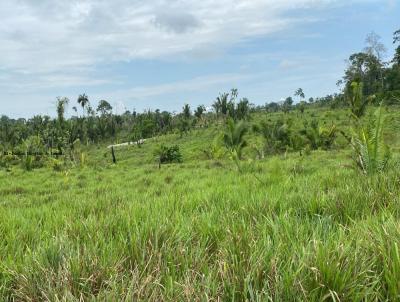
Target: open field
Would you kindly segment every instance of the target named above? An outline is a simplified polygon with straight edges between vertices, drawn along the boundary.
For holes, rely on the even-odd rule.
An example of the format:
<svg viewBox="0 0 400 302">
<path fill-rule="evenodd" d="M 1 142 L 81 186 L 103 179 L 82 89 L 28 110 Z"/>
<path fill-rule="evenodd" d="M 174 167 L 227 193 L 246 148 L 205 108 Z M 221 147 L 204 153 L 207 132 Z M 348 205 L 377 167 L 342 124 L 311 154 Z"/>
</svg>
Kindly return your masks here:
<svg viewBox="0 0 400 302">
<path fill-rule="evenodd" d="M 307 155 L 291 152 L 249 161 L 254 155 L 250 146 L 246 148 L 241 174 L 228 158 L 208 160 L 203 152 L 221 131 L 223 126 L 213 125 L 208 128 L 192 130 L 188 135 L 171 134 L 148 140 L 142 147 L 132 146 L 116 150 L 117 164 L 113 166 L 106 145 L 89 146 L 87 164 L 58 172 L 46 167 L 28 172 L 14 166 L 10 171 L 0 170 L 0 296 L 2 301 L 77 301 L 81 300 L 140 301 L 394 301 L 399 299 L 400 287 L 400 205 L 399 132 L 394 128 L 386 134 L 394 154 L 388 172 L 365 176 L 355 169 L 345 140 L 339 136 L 331 151 L 316 150 Z M 343 129 L 348 129 L 349 118 L 344 110 L 321 110 L 306 111 L 305 117 L 295 112 L 290 113 L 296 124 L 313 115 L 326 125 L 333 122 Z M 180 145 L 184 163 L 162 165 L 159 170 L 153 154 L 155 147 L 162 143 Z M 391 106 L 388 120 L 390 125 L 399 120 L 400 110 Z M 253 124 L 266 118 L 258 112 L 250 119 Z M 259 138 L 250 132 L 246 138 L 256 145 Z M 266 116 L 272 120 L 282 118 L 282 112 Z"/>
</svg>

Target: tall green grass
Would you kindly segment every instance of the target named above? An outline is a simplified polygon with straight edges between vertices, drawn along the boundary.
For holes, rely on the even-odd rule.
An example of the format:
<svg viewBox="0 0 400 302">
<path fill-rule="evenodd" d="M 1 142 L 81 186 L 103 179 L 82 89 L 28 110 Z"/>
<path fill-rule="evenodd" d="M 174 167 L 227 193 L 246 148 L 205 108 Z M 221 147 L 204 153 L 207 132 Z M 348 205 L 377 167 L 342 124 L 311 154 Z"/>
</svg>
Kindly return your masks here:
<svg viewBox="0 0 400 302">
<path fill-rule="evenodd" d="M 58 172 L 45 168 L 29 171 L 14 168 L 9 171 L 0 170 L 0 300 L 5 301 L 289 301 L 395 301 L 400 299 L 400 223 L 400 170 L 392 167 L 383 174 L 364 176 L 352 167 L 351 150 L 315 151 L 308 156 L 291 154 L 269 157 L 255 162 L 251 169 L 238 173 L 234 163 L 228 160 L 206 160 L 203 150 L 222 129 L 210 128 L 206 130 L 196 130 L 186 136 L 170 135 L 147 142 L 140 149 L 133 146 L 115 151 L 119 164 L 112 165 L 109 151 L 102 147 L 88 151 L 87 166 Z M 167 164 L 159 171 L 152 152 L 161 143 L 179 144 L 184 159 L 182 164 Z M 397 159 L 398 138 L 396 133 L 388 133 L 394 143 L 394 163 Z M 347 123 L 346 115 L 342 114 L 335 118 Z M 257 143 L 257 137 L 249 135 L 247 140 Z M 325 112 L 315 112 L 323 121 Z M 244 157 L 251 157 L 250 147 Z M 263 182 L 255 181 L 254 174 Z M 255 116 L 254 120 L 266 118 Z M 396 118 L 397 111 L 390 116 Z"/>
</svg>

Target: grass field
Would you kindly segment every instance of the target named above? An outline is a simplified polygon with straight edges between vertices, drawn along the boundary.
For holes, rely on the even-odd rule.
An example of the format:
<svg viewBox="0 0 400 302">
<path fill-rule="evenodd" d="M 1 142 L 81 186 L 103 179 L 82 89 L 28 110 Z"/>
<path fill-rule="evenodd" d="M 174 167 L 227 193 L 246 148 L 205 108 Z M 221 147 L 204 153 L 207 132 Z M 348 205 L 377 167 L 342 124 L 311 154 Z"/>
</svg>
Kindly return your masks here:
<svg viewBox="0 0 400 302">
<path fill-rule="evenodd" d="M 46 167 L 29 172 L 14 167 L 11 171 L 0 170 L 0 300 L 7 301 L 295 301 L 400 301 L 400 170 L 398 165 L 400 137 L 397 129 L 386 134 L 393 151 L 393 159 L 387 172 L 366 177 L 354 168 L 344 138 L 338 138 L 336 147 L 329 151 L 318 150 L 302 156 L 292 153 L 270 156 L 258 161 L 248 161 L 253 155 L 250 147 L 246 148 L 243 173 L 238 173 L 236 166 L 229 159 L 207 160 L 202 150 L 208 147 L 221 130 L 220 126 L 194 130 L 186 136 L 172 134 L 147 141 L 141 148 L 133 146 L 116 150 L 117 164 L 113 165 L 105 145 L 89 148 L 87 165 L 58 172 Z M 159 170 L 152 152 L 162 142 L 180 145 L 184 163 L 164 165 Z M 304 115 L 291 113 L 297 124 L 313 115 L 326 125 L 333 122 L 343 129 L 347 129 L 349 119 L 344 111 L 315 110 Z M 399 108 L 390 108 L 388 121 L 392 124 L 399 120 Z M 253 116 L 252 124 L 265 118 L 262 113 Z M 255 144 L 260 143 L 255 135 L 249 133 L 248 140 Z M 272 114 L 267 118 L 278 119 L 283 114 Z"/>
</svg>

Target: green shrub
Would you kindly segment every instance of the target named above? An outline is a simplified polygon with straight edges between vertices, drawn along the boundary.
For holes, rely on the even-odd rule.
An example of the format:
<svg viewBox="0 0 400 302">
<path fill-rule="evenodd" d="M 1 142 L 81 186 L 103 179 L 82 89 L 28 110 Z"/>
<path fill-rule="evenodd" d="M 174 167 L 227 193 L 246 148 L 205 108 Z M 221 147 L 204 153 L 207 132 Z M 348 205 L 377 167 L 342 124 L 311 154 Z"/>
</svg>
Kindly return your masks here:
<svg viewBox="0 0 400 302">
<path fill-rule="evenodd" d="M 244 138 L 248 130 L 246 124 L 242 121 L 235 123 L 233 119 L 227 119 L 227 128 L 223 136 L 224 145 L 228 151 L 233 160 L 242 160 L 242 153 L 243 149 L 247 146 L 247 142 Z"/>
<path fill-rule="evenodd" d="M 357 129 L 353 129 L 353 134 L 350 143 L 353 149 L 354 153 L 353 157 L 357 167 L 361 169 L 364 174 L 370 174 L 383 171 L 387 168 L 390 157 L 390 150 L 384 139 L 383 133 L 385 128 L 385 117 L 382 106 L 380 106 L 372 117 L 369 118 L 365 125 L 359 125 Z"/>
<path fill-rule="evenodd" d="M 225 153 L 224 149 L 221 145 L 222 137 L 220 136 L 216 136 L 211 145 L 207 146 L 207 148 L 202 150 L 205 155 L 206 155 L 207 159 L 213 160 L 217 159 L 221 159 L 224 157 Z"/>
<path fill-rule="evenodd" d="M 29 171 L 33 170 L 34 166 L 34 157 L 32 155 L 28 155 L 24 157 L 21 162 L 22 168 L 27 171 Z"/>
<path fill-rule="evenodd" d="M 319 126 L 318 120 L 313 119 L 309 126 L 307 122 L 304 123 L 305 128 L 301 132 L 307 139 L 311 149 L 316 150 L 320 148 L 327 150 L 331 149 L 334 143 L 337 136 L 338 131 L 336 125 L 332 125 L 329 127 L 325 127 Z"/>
<path fill-rule="evenodd" d="M 182 161 L 182 156 L 178 145 L 171 146 L 161 145 L 155 152 L 155 154 L 158 160 L 159 164 L 166 163 L 181 163 Z"/>
<path fill-rule="evenodd" d="M 59 172 L 64 170 L 65 169 L 65 165 L 64 161 L 51 157 L 48 160 L 48 166 L 55 171 Z"/>
<path fill-rule="evenodd" d="M 12 154 L 12 153 L 8 153 L 4 155 L 0 155 L 0 167 L 7 168 L 11 167 L 10 166 L 18 164 L 20 162 L 20 158 L 17 156 Z"/>
</svg>

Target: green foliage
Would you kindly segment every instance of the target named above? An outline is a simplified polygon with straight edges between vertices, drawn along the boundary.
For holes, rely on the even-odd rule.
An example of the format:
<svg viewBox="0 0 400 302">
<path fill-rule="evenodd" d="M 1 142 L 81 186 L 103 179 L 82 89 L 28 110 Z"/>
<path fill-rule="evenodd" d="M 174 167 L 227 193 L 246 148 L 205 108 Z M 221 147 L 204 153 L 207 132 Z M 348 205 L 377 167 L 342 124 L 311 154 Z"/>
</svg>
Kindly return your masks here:
<svg viewBox="0 0 400 302">
<path fill-rule="evenodd" d="M 385 122 L 385 118 L 382 105 L 376 111 L 373 117 L 368 119 L 366 125 L 361 125 L 357 128 L 353 130 L 353 135 L 351 141 L 351 145 L 354 152 L 354 160 L 356 164 L 364 174 L 371 174 L 377 172 L 381 172 L 386 170 L 390 156 L 390 150 L 384 139 L 384 131 L 386 126 Z"/>
<path fill-rule="evenodd" d="M 319 126 L 319 122 L 314 118 L 308 127 L 308 123 L 305 123 L 305 129 L 300 133 L 304 134 L 308 141 L 309 146 L 314 150 L 321 148 L 325 150 L 331 149 L 337 137 L 338 131 L 336 125 L 332 125 L 328 127 Z"/>
<path fill-rule="evenodd" d="M 53 170 L 59 172 L 64 171 L 66 167 L 65 162 L 63 160 L 51 157 L 49 157 L 48 160 L 48 167 Z"/>
<path fill-rule="evenodd" d="M 244 137 L 248 130 L 247 125 L 242 121 L 236 123 L 231 119 L 227 119 L 226 129 L 223 138 L 224 145 L 227 149 L 232 159 L 237 160 L 242 160 L 242 155 L 243 149 L 247 146 L 247 142 Z"/>
<path fill-rule="evenodd" d="M 200 118 L 204 115 L 203 114 L 206 110 L 205 106 L 203 105 L 199 105 L 196 109 L 194 113 L 194 115 L 195 115 L 197 119 L 202 119 Z"/>
<path fill-rule="evenodd" d="M 389 167 L 382 173 L 362 177 L 353 169 L 347 169 L 349 149 L 329 151 L 318 150 L 307 158 L 287 151 L 285 158 L 268 154 L 261 160 L 250 160 L 255 150 L 243 148 L 243 161 L 237 161 L 241 174 L 234 169 L 237 162 L 224 158 L 205 162 L 202 151 L 215 143 L 223 147 L 222 126 L 214 125 L 208 128 L 198 129 L 181 138 L 175 134 L 167 134 L 149 140 L 140 148 L 118 148 L 118 165 L 113 165 L 104 143 L 98 146 L 81 146 L 91 159 L 83 170 L 70 163 L 68 154 L 47 159 L 48 167 L 27 173 L 18 167 L 8 171 L 0 170 L 0 228 L 2 236 L 0 243 L 0 301 L 11 301 L 210 301 L 328 301 L 396 301 L 399 289 L 400 258 L 397 253 L 400 242 L 399 215 L 400 171 Z M 289 128 L 288 151 L 297 148 L 294 137 L 300 137 L 306 149 L 309 142 L 301 132 L 304 127 L 303 122 L 313 114 L 318 123 L 310 121 L 309 127 L 329 129 L 332 124 L 347 132 L 350 126 L 346 110 L 338 109 L 328 114 L 326 108 L 309 108 L 306 115 L 291 114 L 291 119 L 283 119 L 283 113 L 252 113 L 251 120 L 260 129 L 260 120 L 274 126 L 280 119 Z M 154 165 L 153 151 L 159 143 L 168 146 L 178 145 L 186 164 L 165 166 L 159 171 Z M 389 128 L 385 136 L 393 145 L 393 156 L 399 157 L 399 133 Z M 247 133 L 244 137 L 249 146 L 264 144 L 262 132 Z M 400 112 L 397 107 L 387 107 L 387 124 L 399 120 Z"/>
<path fill-rule="evenodd" d="M 298 104 L 298 108 L 301 113 L 301 114 L 305 114 L 304 113 L 306 106 L 306 102 L 304 101 L 300 101 L 299 106 Z"/>
<path fill-rule="evenodd" d="M 230 118 L 234 120 L 241 120 L 249 118 L 250 108 L 250 101 L 246 98 L 242 98 L 237 104 L 236 101 L 238 97 L 238 93 L 237 89 L 232 89 L 230 93 L 224 93 L 220 95 L 212 105 L 217 115 L 217 116 L 221 116 L 225 118 Z"/>
<path fill-rule="evenodd" d="M 98 105 L 98 106 L 96 110 L 98 112 L 103 116 L 110 114 L 111 114 L 113 108 L 112 107 L 109 102 L 108 102 L 105 100 L 101 100 Z"/>
<path fill-rule="evenodd" d="M 363 83 L 361 82 L 352 82 L 348 93 L 348 97 L 347 99 L 350 106 L 351 113 L 353 117 L 358 119 L 359 118 L 363 116 L 367 107 L 368 103 L 368 99 L 364 97 L 363 92 Z"/>
<path fill-rule="evenodd" d="M 19 157 L 18 156 L 11 153 L 6 153 L 4 154 L 0 154 L 0 167 L 7 168 L 12 167 L 10 166 L 17 165 L 21 161 Z"/>
<path fill-rule="evenodd" d="M 28 155 L 24 157 L 21 162 L 22 168 L 27 171 L 32 171 L 34 167 L 34 163 L 35 159 L 34 156 L 30 155 Z"/>
<path fill-rule="evenodd" d="M 262 121 L 259 127 L 252 130 L 254 130 L 262 135 L 265 141 L 265 145 L 264 149 L 267 154 L 273 154 L 287 151 L 289 148 L 294 147 L 294 138 L 291 121 L 289 120 L 285 122 L 281 120 L 277 120 L 274 122 Z"/>
<path fill-rule="evenodd" d="M 61 127 L 64 121 L 64 118 L 65 110 L 69 103 L 69 99 L 65 97 L 57 97 L 57 112 L 58 122 Z"/>
<path fill-rule="evenodd" d="M 213 160 L 217 160 L 221 159 L 225 156 L 225 152 L 226 153 L 224 149 L 221 145 L 221 143 L 223 139 L 223 135 L 217 135 L 214 139 L 211 144 L 207 145 L 207 147 L 203 149 L 203 153 L 206 155 L 207 159 Z"/>
<path fill-rule="evenodd" d="M 184 119 L 190 119 L 191 117 L 191 110 L 189 105 L 187 104 L 185 104 L 182 110 L 182 115 Z"/>
<path fill-rule="evenodd" d="M 178 145 L 168 146 L 164 145 L 160 145 L 155 151 L 154 153 L 157 157 L 157 161 L 161 164 L 168 163 L 181 163 L 182 161 L 182 155 L 181 153 Z"/>
</svg>

